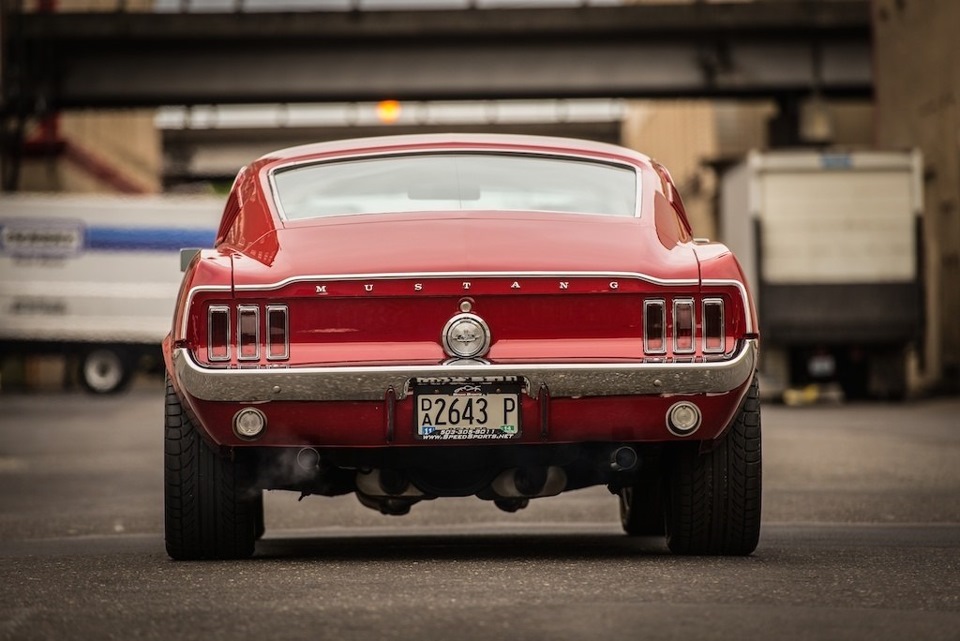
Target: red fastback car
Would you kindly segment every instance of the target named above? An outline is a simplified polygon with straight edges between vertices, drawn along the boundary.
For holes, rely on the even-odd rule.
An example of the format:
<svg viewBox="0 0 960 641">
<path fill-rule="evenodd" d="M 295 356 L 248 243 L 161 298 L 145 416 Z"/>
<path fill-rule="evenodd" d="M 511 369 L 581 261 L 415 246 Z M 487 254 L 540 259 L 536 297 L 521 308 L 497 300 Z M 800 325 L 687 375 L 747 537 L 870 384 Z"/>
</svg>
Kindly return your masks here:
<svg viewBox="0 0 960 641">
<path fill-rule="evenodd" d="M 688 554 L 750 554 L 759 542 L 761 487 L 760 414 L 756 376 L 758 333 L 754 307 L 739 264 L 726 247 L 695 238 L 668 171 L 647 156 L 616 146 L 564 139 L 514 136 L 431 135 L 376 138 L 301 146 L 267 155 L 240 171 L 228 198 L 214 249 L 201 250 L 187 266 L 171 334 L 166 340 L 165 520 L 167 552 L 176 559 L 249 557 L 264 531 L 262 490 L 279 489 L 328 496 L 355 493 L 360 502 L 387 515 L 405 514 L 420 500 L 474 495 L 512 513 L 533 499 L 602 484 L 619 497 L 623 528 L 630 535 L 664 535 L 671 551 Z"/>
</svg>

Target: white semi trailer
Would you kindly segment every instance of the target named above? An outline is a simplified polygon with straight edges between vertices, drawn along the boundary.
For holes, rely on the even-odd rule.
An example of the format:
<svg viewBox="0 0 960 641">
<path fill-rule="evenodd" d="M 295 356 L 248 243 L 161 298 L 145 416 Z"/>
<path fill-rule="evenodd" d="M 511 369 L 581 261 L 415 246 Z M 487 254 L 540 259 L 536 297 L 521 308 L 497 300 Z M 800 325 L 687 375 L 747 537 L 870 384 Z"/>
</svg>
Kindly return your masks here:
<svg viewBox="0 0 960 641">
<path fill-rule="evenodd" d="M 757 299 L 763 349 L 761 367 L 764 381 L 774 389 L 828 381 L 839 382 L 848 396 L 901 397 L 906 391 L 906 355 L 922 341 L 923 317 L 921 266 L 922 157 L 919 152 L 867 152 L 837 153 L 804 151 L 753 152 L 722 176 L 719 229 L 722 238 L 739 256 Z"/>
<path fill-rule="evenodd" d="M 63 354 L 78 365 L 79 381 L 90 391 L 104 393 L 124 389 L 140 357 L 147 353 L 159 354 L 159 344 L 169 330 L 180 281 L 179 250 L 186 247 L 212 247 L 224 199 L 216 197 L 146 197 L 5 195 L 0 201 L 0 352 L 6 357 L 46 352 Z"/>
</svg>

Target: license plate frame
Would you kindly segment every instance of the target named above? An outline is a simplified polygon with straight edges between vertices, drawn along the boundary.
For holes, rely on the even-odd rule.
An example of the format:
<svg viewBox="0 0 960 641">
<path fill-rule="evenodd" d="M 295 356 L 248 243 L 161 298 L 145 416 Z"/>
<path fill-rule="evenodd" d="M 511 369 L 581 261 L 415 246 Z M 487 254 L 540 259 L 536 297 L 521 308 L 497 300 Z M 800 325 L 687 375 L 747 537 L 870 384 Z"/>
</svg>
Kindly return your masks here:
<svg viewBox="0 0 960 641">
<path fill-rule="evenodd" d="M 478 441 L 515 440 L 521 436 L 521 387 L 519 383 L 478 381 L 432 382 L 428 384 L 420 384 L 414 387 L 413 433 L 416 439 L 423 441 Z"/>
</svg>

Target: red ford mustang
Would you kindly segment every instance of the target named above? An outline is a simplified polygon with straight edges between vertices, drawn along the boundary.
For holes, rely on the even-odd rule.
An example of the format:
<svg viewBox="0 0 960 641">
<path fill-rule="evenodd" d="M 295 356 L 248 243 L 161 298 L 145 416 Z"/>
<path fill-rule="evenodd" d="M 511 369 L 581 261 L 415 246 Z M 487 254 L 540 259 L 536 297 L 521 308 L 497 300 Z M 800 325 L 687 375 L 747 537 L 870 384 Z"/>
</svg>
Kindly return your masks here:
<svg viewBox="0 0 960 641">
<path fill-rule="evenodd" d="M 166 340 L 165 521 L 167 552 L 176 559 L 249 557 L 264 530 L 262 490 L 274 488 L 327 496 L 355 493 L 360 502 L 385 514 L 404 515 L 420 500 L 474 495 L 512 513 L 533 499 L 600 484 L 619 496 L 623 529 L 630 535 L 664 535 L 671 551 L 689 554 L 750 554 L 759 542 L 761 489 L 760 414 L 756 378 L 758 339 L 755 309 L 736 258 L 722 245 L 695 239 L 669 173 L 658 163 L 626 148 L 564 139 L 511 136 L 442 135 L 377 138 L 296 147 L 267 155 L 240 171 L 227 202 L 214 249 L 197 252 L 186 268 L 171 334 Z"/>
</svg>

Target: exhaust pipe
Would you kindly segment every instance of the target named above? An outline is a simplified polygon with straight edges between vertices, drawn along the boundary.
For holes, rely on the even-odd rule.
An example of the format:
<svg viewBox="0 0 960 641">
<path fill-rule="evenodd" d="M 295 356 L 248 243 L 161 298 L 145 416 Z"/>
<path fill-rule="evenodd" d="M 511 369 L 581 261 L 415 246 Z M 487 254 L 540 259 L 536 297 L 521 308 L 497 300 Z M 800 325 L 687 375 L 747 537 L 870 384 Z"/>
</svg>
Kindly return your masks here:
<svg viewBox="0 0 960 641">
<path fill-rule="evenodd" d="M 623 472 L 632 470 L 637 466 L 639 459 L 637 452 L 633 447 L 627 446 L 621 446 L 612 452 L 610 458 L 610 468 L 615 472 Z"/>
<path fill-rule="evenodd" d="M 398 496 L 403 494 L 410 488 L 410 482 L 402 472 L 392 469 L 381 469 L 379 472 L 379 483 L 380 487 L 387 495 L 394 496 Z"/>
<path fill-rule="evenodd" d="M 304 471 L 313 472 L 317 471 L 319 469 L 320 459 L 319 453 L 313 448 L 302 448 L 298 453 L 296 458 L 298 466 Z"/>
<path fill-rule="evenodd" d="M 490 487 L 499 498 L 525 498 L 551 496 L 559 495 L 566 486 L 567 478 L 563 469 L 557 466 L 551 466 L 546 468 L 512 468 L 503 471 L 495 478 Z"/>
<path fill-rule="evenodd" d="M 358 493 L 371 497 L 421 497 L 425 495 L 410 483 L 409 479 L 400 471 L 388 469 L 373 469 L 368 471 L 358 471 L 356 477 L 356 488 Z"/>
<path fill-rule="evenodd" d="M 531 468 L 520 468 L 516 469 L 513 477 L 516 489 L 522 496 L 535 496 L 542 492 L 545 486 L 547 480 L 548 472 L 547 468 L 541 467 L 533 467 Z"/>
</svg>

